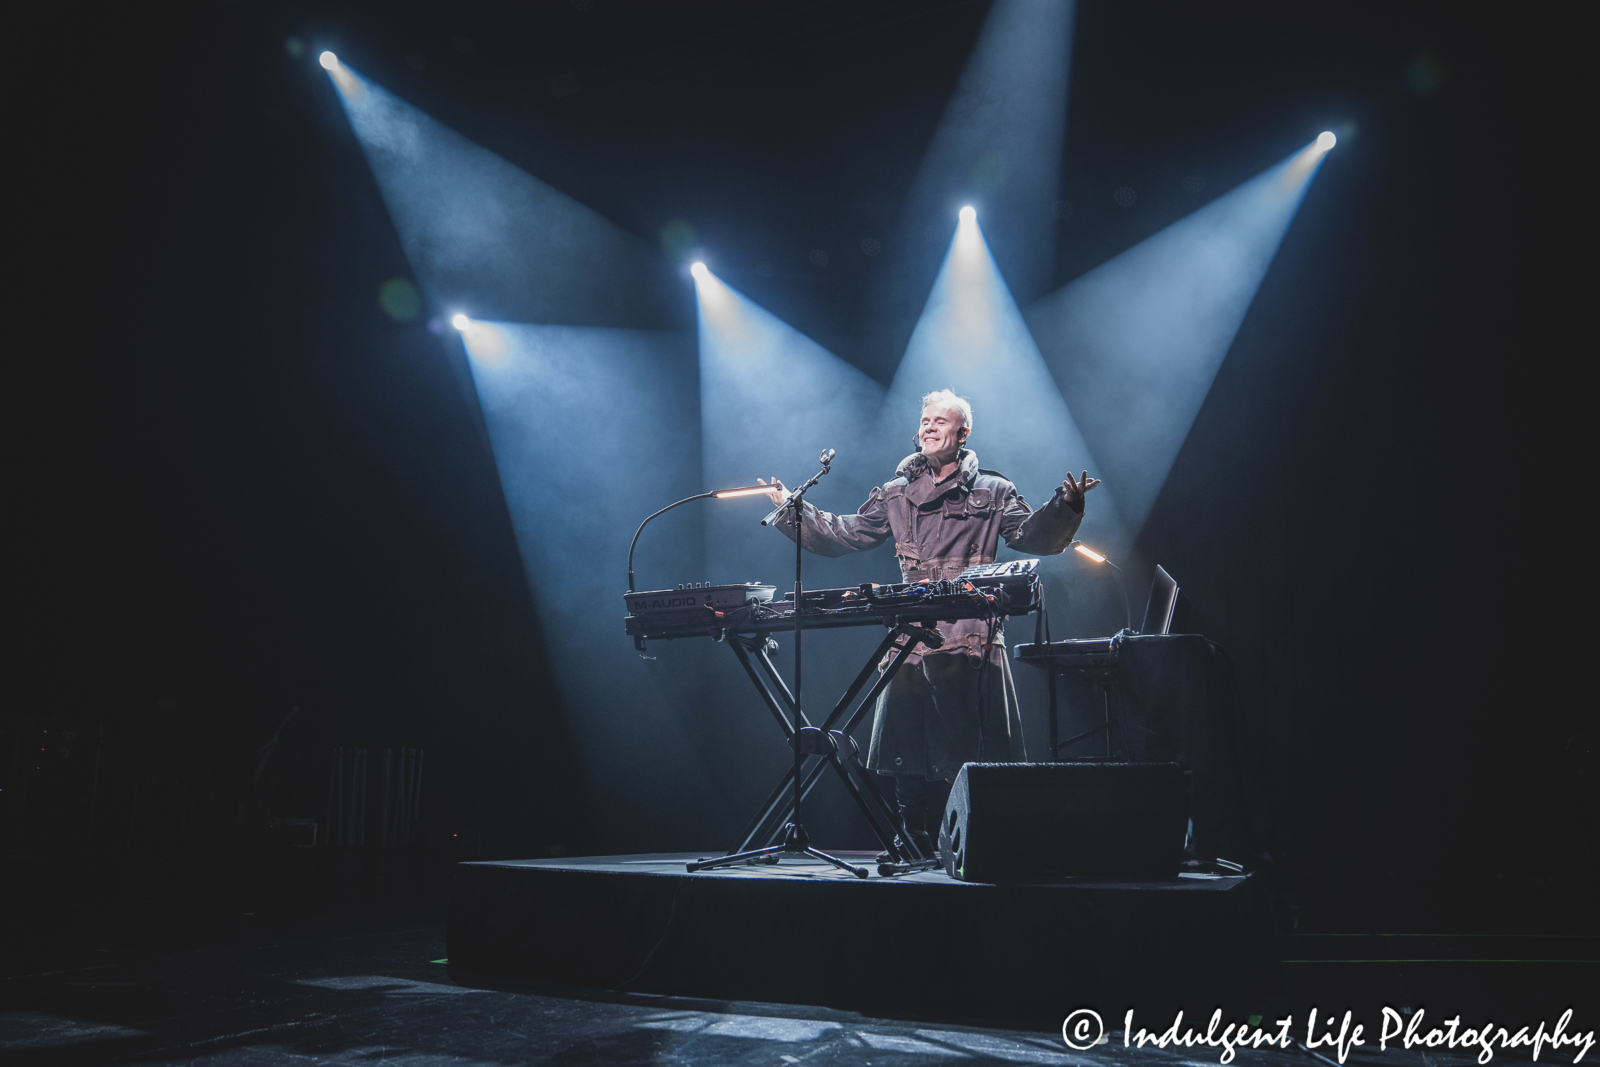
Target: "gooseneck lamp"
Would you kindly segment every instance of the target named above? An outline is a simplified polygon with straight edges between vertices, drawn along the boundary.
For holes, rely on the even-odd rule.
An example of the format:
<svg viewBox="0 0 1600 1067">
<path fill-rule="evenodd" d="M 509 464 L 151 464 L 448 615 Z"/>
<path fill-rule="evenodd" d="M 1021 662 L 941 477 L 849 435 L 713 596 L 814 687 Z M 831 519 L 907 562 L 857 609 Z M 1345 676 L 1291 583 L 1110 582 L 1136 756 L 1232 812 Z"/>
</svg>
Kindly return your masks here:
<svg viewBox="0 0 1600 1067">
<path fill-rule="evenodd" d="M 1075 540 L 1070 544 L 1074 550 L 1085 557 L 1096 563 L 1104 564 L 1112 568 L 1124 600 L 1126 629 L 1132 632 L 1131 605 L 1125 580 L 1120 568 L 1103 554 L 1094 550 L 1080 541 Z"/>
<path fill-rule="evenodd" d="M 764 494 L 771 491 L 771 487 L 758 485 L 706 492 L 679 500 L 647 516 L 640 525 L 631 542 L 628 557 L 628 593 L 635 592 L 635 574 L 633 564 L 634 551 L 640 535 L 647 524 L 658 516 L 683 504 L 702 499 L 729 499 Z"/>
</svg>

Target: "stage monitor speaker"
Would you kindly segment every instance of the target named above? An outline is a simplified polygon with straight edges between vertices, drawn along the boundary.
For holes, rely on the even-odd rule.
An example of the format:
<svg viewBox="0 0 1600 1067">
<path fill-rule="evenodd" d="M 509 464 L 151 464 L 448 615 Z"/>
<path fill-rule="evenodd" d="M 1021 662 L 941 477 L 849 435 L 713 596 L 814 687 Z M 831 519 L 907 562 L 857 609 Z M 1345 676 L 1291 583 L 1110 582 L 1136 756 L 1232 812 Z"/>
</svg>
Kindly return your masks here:
<svg viewBox="0 0 1600 1067">
<path fill-rule="evenodd" d="M 1180 764 L 1096 761 L 1047 763 L 967 763 L 955 778 L 940 829 L 939 846 L 948 875 L 969 882 L 1041 881 L 1080 876 L 1148 880 L 1177 878 L 1187 829 L 1188 790 Z"/>
</svg>

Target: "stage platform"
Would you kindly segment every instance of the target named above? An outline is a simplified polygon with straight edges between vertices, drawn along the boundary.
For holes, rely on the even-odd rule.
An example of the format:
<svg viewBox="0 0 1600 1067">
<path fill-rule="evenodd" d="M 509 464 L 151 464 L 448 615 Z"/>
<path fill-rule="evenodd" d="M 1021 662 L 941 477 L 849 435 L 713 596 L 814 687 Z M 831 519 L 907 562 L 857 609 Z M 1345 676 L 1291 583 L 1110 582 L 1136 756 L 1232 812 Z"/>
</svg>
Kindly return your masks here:
<svg viewBox="0 0 1600 1067">
<path fill-rule="evenodd" d="M 780 866 L 752 866 L 689 874 L 683 865 L 705 853 L 461 863 L 451 890 L 447 934 L 451 971 L 556 986 L 816 1005 L 887 1015 L 1058 1026 L 1068 1011 L 1085 1005 L 1112 1012 L 1254 1002 L 1271 987 L 1276 969 L 1269 904 L 1257 877 L 1191 876 L 1153 882 L 1073 881 L 1045 884 L 971 885 L 937 871 L 861 880 L 823 864 L 786 858 Z M 837 854 L 870 867 L 870 852 Z"/>
</svg>

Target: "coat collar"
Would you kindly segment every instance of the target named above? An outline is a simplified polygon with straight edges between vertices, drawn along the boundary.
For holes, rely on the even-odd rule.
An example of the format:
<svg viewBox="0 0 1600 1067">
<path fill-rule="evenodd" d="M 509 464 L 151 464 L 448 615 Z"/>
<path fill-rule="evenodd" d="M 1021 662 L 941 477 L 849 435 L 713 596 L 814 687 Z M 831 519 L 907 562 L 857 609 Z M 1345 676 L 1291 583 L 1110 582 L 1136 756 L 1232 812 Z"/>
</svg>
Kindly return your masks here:
<svg viewBox="0 0 1600 1067">
<path fill-rule="evenodd" d="M 913 483 L 930 469 L 928 462 L 921 452 L 910 454 L 896 468 L 896 476 L 905 478 L 908 482 Z M 969 486 L 974 482 L 979 471 L 979 465 L 975 452 L 969 449 L 963 448 L 957 453 L 960 467 L 959 483 Z"/>
</svg>

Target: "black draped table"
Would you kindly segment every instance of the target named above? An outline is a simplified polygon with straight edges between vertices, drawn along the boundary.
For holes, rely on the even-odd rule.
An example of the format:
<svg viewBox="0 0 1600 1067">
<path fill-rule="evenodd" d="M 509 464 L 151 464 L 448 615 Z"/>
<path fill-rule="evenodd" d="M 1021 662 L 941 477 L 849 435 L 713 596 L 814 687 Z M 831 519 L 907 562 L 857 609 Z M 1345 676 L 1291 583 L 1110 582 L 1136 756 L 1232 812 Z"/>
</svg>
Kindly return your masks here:
<svg viewBox="0 0 1600 1067">
<path fill-rule="evenodd" d="M 1252 816 L 1257 793 L 1243 752 L 1241 714 L 1231 657 L 1222 647 L 1200 635 L 1154 635 L 1016 645 L 1015 657 L 1090 689 L 1105 714 L 1104 730 L 1109 758 L 1140 762 L 1181 762 L 1192 774 L 1193 852 L 1206 859 L 1223 858 L 1252 867 L 1262 850 Z M 1089 735 L 1059 741 L 1052 707 L 1051 758 L 1059 758 L 1059 748 Z"/>
</svg>

